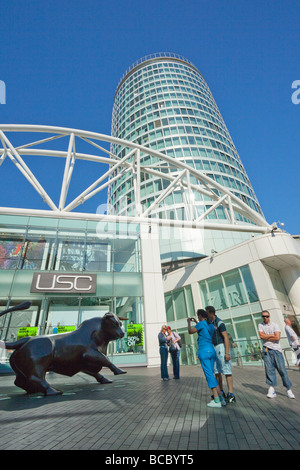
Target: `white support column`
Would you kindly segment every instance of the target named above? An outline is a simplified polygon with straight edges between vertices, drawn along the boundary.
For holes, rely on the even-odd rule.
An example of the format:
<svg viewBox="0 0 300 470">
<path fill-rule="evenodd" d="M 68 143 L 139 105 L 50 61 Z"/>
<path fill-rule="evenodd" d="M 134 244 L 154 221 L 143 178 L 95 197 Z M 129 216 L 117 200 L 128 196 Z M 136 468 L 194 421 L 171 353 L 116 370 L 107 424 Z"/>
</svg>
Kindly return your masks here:
<svg viewBox="0 0 300 470">
<path fill-rule="evenodd" d="M 279 302 L 270 277 L 269 273 L 264 265 L 260 259 L 249 264 L 250 269 L 252 276 L 255 281 L 255 285 L 258 297 L 262 307 L 262 309 L 269 311 L 271 316 L 272 321 L 276 323 L 284 329 L 284 325 L 282 317 L 281 307 Z"/>
<path fill-rule="evenodd" d="M 229 195 L 227 199 L 228 200 L 230 215 L 231 219 L 231 223 L 234 224 L 236 222 L 234 213 L 232 203 L 231 197 Z"/>
<path fill-rule="evenodd" d="M 158 340 L 158 335 L 162 325 L 166 323 L 166 316 L 161 266 L 160 257 L 159 242 L 158 225 L 142 224 L 141 225 L 141 247 L 142 269 L 144 303 L 145 325 L 147 363 L 148 367 L 160 365 L 160 358 Z"/>
<path fill-rule="evenodd" d="M 140 151 L 138 148 L 136 151 L 136 171 L 134 180 L 135 182 L 135 196 L 136 216 L 140 218 L 142 211 L 141 205 L 140 188 L 141 182 L 140 163 Z"/>
<path fill-rule="evenodd" d="M 187 184 L 188 188 L 188 200 L 189 216 L 191 221 L 195 220 L 194 219 L 193 208 L 193 200 L 194 196 L 192 192 L 190 178 L 190 172 L 188 171 L 186 171 Z"/>
<path fill-rule="evenodd" d="M 0 158 L 0 166 L 1 166 L 5 159 L 7 155 L 7 151 L 5 148 Z"/>
<path fill-rule="evenodd" d="M 290 300 L 296 315 L 300 315 L 300 260 L 298 266 L 291 266 L 288 268 L 280 270 L 280 274 Z"/>
<path fill-rule="evenodd" d="M 74 146 L 74 133 L 71 133 L 69 141 L 68 152 L 67 154 L 65 166 L 63 179 L 59 204 L 59 210 L 62 211 L 64 207 L 70 183 L 71 176 L 73 171 L 73 169 L 75 162 L 75 152 L 73 148 Z M 71 155 L 72 157 L 72 165 L 71 162 Z"/>
<path fill-rule="evenodd" d="M 0 139 L 2 143 L 3 148 L 3 152 L 0 158 L 0 166 L 1 166 L 5 159 L 7 155 L 7 148 L 4 141 L 3 140 L 1 136 Z"/>
</svg>

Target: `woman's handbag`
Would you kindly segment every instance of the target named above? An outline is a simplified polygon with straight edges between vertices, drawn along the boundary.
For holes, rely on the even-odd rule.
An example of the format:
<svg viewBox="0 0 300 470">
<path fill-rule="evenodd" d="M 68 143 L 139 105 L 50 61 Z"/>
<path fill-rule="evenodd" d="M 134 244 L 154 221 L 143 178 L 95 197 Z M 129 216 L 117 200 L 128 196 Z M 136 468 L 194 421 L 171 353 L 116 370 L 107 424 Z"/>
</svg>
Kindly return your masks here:
<svg viewBox="0 0 300 470">
<path fill-rule="evenodd" d="M 172 342 L 171 342 L 169 347 L 169 351 L 170 353 L 176 351 L 177 349 L 174 343 Z"/>
</svg>

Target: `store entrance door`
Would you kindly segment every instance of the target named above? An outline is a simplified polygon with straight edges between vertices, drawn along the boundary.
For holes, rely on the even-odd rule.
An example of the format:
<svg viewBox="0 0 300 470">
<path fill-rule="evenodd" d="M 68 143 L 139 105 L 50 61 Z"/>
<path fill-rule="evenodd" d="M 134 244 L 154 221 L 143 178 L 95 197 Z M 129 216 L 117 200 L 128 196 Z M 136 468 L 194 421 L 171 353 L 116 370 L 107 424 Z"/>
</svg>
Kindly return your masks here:
<svg viewBox="0 0 300 470">
<path fill-rule="evenodd" d="M 78 325 L 79 310 L 80 302 L 80 298 L 74 297 L 67 298 L 49 298 L 48 306 L 48 310 L 45 330 L 45 334 L 52 334 L 63 333 L 68 331 L 72 331 L 76 329 Z"/>
</svg>

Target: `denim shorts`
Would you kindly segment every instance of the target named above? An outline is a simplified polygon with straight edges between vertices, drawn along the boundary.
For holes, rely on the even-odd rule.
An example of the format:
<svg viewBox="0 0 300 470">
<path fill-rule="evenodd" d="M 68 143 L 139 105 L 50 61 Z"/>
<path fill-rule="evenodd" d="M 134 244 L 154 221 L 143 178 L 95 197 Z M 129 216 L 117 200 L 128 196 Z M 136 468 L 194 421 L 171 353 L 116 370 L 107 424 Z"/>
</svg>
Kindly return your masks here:
<svg viewBox="0 0 300 470">
<path fill-rule="evenodd" d="M 231 360 L 226 362 L 225 359 L 225 347 L 224 343 L 221 343 L 221 344 L 214 346 L 216 353 L 216 360 L 214 369 L 214 373 L 216 374 L 221 373 L 225 375 L 232 375 Z"/>
</svg>

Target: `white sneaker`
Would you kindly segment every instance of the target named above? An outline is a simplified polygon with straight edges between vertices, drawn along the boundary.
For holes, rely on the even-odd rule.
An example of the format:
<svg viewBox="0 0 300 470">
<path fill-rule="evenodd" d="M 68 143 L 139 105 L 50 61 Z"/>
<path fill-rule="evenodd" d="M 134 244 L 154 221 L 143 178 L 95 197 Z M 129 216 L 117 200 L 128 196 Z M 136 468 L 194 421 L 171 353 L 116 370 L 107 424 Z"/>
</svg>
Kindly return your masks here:
<svg viewBox="0 0 300 470">
<path fill-rule="evenodd" d="M 222 407 L 221 402 L 215 402 L 213 399 L 211 402 L 207 404 L 208 407 L 219 408 L 221 408 Z"/>
<path fill-rule="evenodd" d="M 295 399 L 295 397 L 291 389 L 290 389 L 288 390 L 287 391 L 287 396 L 292 399 Z"/>
<path fill-rule="evenodd" d="M 270 398 L 275 398 L 277 396 L 275 391 L 274 387 L 270 386 L 268 392 L 267 397 Z"/>
</svg>

